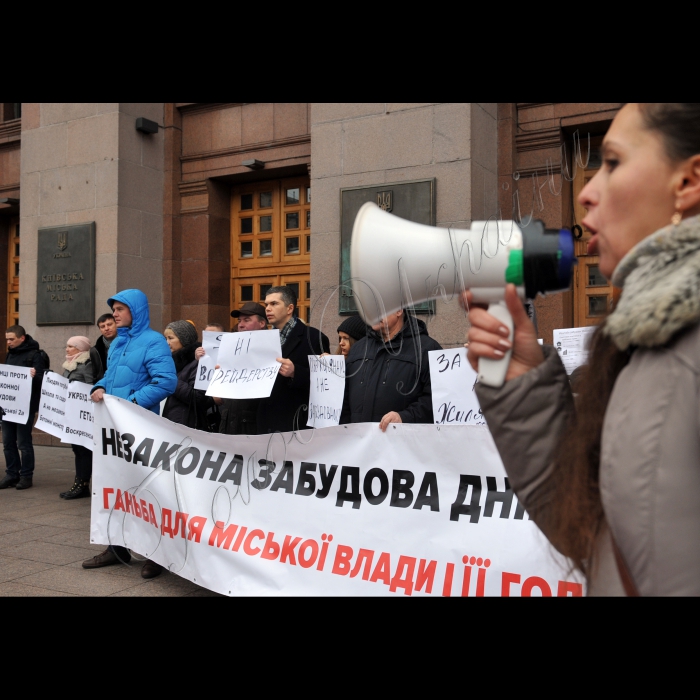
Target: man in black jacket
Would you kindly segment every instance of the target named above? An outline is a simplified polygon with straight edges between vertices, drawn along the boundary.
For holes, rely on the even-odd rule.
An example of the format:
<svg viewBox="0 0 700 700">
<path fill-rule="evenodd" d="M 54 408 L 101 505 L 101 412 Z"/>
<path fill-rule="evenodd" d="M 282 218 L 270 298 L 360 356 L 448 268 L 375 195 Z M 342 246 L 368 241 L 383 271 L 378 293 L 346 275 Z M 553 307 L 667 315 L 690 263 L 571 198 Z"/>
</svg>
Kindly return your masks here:
<svg viewBox="0 0 700 700">
<path fill-rule="evenodd" d="M 258 412 L 258 430 L 259 434 L 289 431 L 306 428 L 310 385 L 309 355 L 318 355 L 329 352 L 330 347 L 328 338 L 318 330 L 304 324 L 295 314 L 297 299 L 294 290 L 287 286 L 271 287 L 266 294 L 265 311 L 268 322 L 279 331 L 282 348 L 282 357 L 277 359 L 281 366 L 270 396 L 262 400 Z"/>
<path fill-rule="evenodd" d="M 346 387 L 340 423 L 379 422 L 379 427 L 384 432 L 391 423 L 433 423 L 431 387 L 428 357 L 429 351 L 442 349 L 440 345 L 428 335 L 425 323 L 400 310 L 389 315 L 352 346 L 346 360 Z"/>
<path fill-rule="evenodd" d="M 35 460 L 31 433 L 39 403 L 43 374 L 47 367 L 38 343 L 18 324 L 7 329 L 6 336 L 8 351 L 5 364 L 29 368 L 32 379 L 32 391 L 29 415 L 26 423 L 22 424 L 6 421 L 2 421 L 2 430 L 4 453 L 6 464 L 6 475 L 0 483 L 0 489 L 15 487 L 18 491 L 32 487 Z"/>
<path fill-rule="evenodd" d="M 117 326 L 114 317 L 111 313 L 105 313 L 97 319 L 97 324 L 101 334 L 94 346 L 99 353 L 102 364 L 103 373 L 107 368 L 107 359 L 109 347 L 113 341 L 117 336 Z M 96 381 L 102 378 L 96 377 Z"/>
</svg>

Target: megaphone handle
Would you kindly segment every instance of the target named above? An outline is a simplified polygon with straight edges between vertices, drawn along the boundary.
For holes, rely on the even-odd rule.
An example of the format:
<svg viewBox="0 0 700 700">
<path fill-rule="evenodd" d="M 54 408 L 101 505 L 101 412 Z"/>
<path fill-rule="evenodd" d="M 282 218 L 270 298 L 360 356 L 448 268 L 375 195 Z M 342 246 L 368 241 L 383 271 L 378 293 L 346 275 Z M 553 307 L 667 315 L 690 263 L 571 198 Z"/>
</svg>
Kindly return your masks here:
<svg viewBox="0 0 700 700">
<path fill-rule="evenodd" d="M 478 378 L 480 382 L 487 386 L 499 388 L 503 385 L 508 367 L 510 362 L 512 350 L 508 350 L 502 359 L 496 360 L 480 357 L 478 364 Z M 509 328 L 509 335 L 508 339 L 512 342 L 513 338 L 513 320 L 507 308 L 503 302 L 498 302 L 489 304 L 488 312 Z"/>
</svg>

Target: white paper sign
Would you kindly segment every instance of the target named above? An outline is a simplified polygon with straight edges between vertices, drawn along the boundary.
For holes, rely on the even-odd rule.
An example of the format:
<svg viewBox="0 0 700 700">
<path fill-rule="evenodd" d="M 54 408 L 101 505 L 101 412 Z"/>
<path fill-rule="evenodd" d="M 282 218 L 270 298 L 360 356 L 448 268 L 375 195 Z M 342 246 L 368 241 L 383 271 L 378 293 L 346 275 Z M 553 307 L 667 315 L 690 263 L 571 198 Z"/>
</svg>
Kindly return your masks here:
<svg viewBox="0 0 700 700">
<path fill-rule="evenodd" d="M 74 381 L 69 383 L 67 394 L 65 432 L 62 441 L 67 443 L 81 445 L 91 450 L 93 449 L 93 427 L 94 423 L 93 412 L 94 404 L 90 398 L 92 385 Z"/>
<path fill-rule="evenodd" d="M 307 425 L 316 428 L 323 428 L 339 425 L 345 390 L 345 358 L 341 355 L 321 357 L 309 354 L 310 380 L 310 390 Z"/>
<path fill-rule="evenodd" d="M 433 412 L 435 425 L 487 425 L 474 390 L 477 382 L 477 373 L 473 370 L 466 357 L 467 351 L 465 347 L 428 352 L 432 391 Z"/>
<path fill-rule="evenodd" d="M 49 434 L 62 440 L 65 433 L 65 415 L 69 380 L 53 372 L 46 372 L 43 377 L 38 416 L 36 427 Z"/>
<path fill-rule="evenodd" d="M 25 424 L 28 419 L 31 400 L 32 381 L 29 368 L 0 364 L 0 406 L 3 412 L 2 420 L 21 424 Z"/>
<path fill-rule="evenodd" d="M 569 375 L 578 367 L 586 364 L 588 357 L 588 348 L 592 335 L 596 329 L 595 325 L 588 327 L 553 330 L 553 337 L 554 344 L 561 358 L 566 370 Z"/>
<path fill-rule="evenodd" d="M 224 334 L 223 331 L 203 331 L 202 346 L 206 354 L 199 360 L 194 388 L 198 390 L 207 390 L 210 382 L 214 375 L 216 365 L 221 341 Z"/>
<path fill-rule="evenodd" d="M 241 332 L 224 334 L 219 350 L 218 361 L 220 369 L 216 371 L 207 391 L 208 396 L 237 399 L 244 398 L 262 398 L 269 397 L 281 365 L 276 360 L 282 356 L 279 330 L 268 330 Z"/>
</svg>

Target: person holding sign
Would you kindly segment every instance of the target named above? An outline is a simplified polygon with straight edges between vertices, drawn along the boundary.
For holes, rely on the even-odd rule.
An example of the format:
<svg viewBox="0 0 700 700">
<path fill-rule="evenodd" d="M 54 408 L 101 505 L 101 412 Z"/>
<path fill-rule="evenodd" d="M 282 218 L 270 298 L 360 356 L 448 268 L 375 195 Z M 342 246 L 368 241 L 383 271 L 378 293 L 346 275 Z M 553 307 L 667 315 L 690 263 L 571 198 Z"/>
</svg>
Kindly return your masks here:
<svg viewBox="0 0 700 700">
<path fill-rule="evenodd" d="M 62 366 L 63 370 L 63 376 L 72 382 L 77 381 L 92 385 L 95 380 L 95 369 L 91 360 L 91 347 L 89 339 L 83 336 L 75 336 L 68 339 L 66 346 L 66 359 Z M 70 489 L 59 494 L 62 499 L 69 500 L 90 497 L 90 481 L 92 474 L 92 451 L 80 445 L 71 445 L 75 458 L 75 481 Z"/>
<path fill-rule="evenodd" d="M 274 328 L 279 330 L 283 356 L 277 359 L 281 366 L 270 396 L 261 400 L 258 415 L 258 433 L 286 432 L 301 428 L 307 424 L 310 383 L 309 355 L 319 355 L 330 352 L 329 339 L 318 330 L 304 324 L 295 314 L 297 302 L 296 292 L 288 286 L 270 287 L 267 293 L 265 303 L 265 311 L 267 320 Z"/>
<path fill-rule="evenodd" d="M 214 399 L 220 407 L 221 420 L 219 432 L 231 435 L 258 435 L 257 416 L 261 400 L 257 398 L 239 399 L 224 399 L 216 397 Z M 242 332 L 267 330 L 267 321 L 264 307 L 260 304 L 253 302 L 246 302 L 240 309 L 231 311 L 231 317 L 238 319 L 238 330 Z"/>
<path fill-rule="evenodd" d="M 433 417 L 428 352 L 442 349 L 438 342 L 429 336 L 424 322 L 417 319 L 402 309 L 387 316 L 369 330 L 366 336 L 353 345 L 347 357 L 346 370 L 346 386 L 341 423 L 378 422 L 381 430 L 385 432 L 390 423 L 433 423 Z"/>
<path fill-rule="evenodd" d="M 578 202 L 588 211 L 582 223 L 592 234 L 587 250 L 598 257 L 600 272 L 623 291 L 615 308 L 601 323 L 591 341 L 587 366 L 574 403 L 565 367 L 555 347 L 542 347 L 512 285 L 506 290 L 506 301 L 514 322 L 513 336 L 496 318 L 480 308 L 470 308 L 469 359 L 476 370 L 479 358 L 497 359 L 513 348 L 504 384 L 500 389 L 477 384 L 477 394 L 513 489 L 531 517 L 558 551 L 588 578 L 588 595 L 700 595 L 700 428 L 700 289 L 700 103 L 629 103 L 618 112 L 602 144 L 603 166 L 581 191 Z M 463 304 L 471 302 L 469 293 L 464 293 Z"/>
<path fill-rule="evenodd" d="M 358 341 L 366 336 L 367 331 L 367 327 L 363 320 L 358 316 L 350 316 L 343 321 L 337 329 L 339 344 L 335 355 L 343 355 L 346 359 L 352 346 Z"/>
<path fill-rule="evenodd" d="M 109 364 L 104 377 L 93 388 L 91 397 L 94 402 L 102 401 L 106 393 L 122 398 L 158 414 L 161 401 L 173 393 L 177 385 L 177 376 L 170 349 L 163 335 L 151 329 L 147 296 L 140 290 L 128 288 L 108 300 L 117 326 L 117 339 L 112 342 L 109 354 Z M 130 562 L 131 556 L 126 548 L 109 546 L 104 552 L 82 563 L 83 568 L 90 569 Z M 146 562 L 142 570 L 143 578 L 151 578 L 160 574 L 162 569 L 157 565 L 149 566 L 150 562 Z"/>
<path fill-rule="evenodd" d="M 6 335 L 8 350 L 5 364 L 9 365 L 29 368 L 32 379 L 32 387 L 29 414 L 26 423 L 2 422 L 2 430 L 4 453 L 6 464 L 6 475 L 0 483 L 0 490 L 14 487 L 18 490 L 32 488 L 35 459 L 31 434 L 39 404 L 41 385 L 44 371 L 49 368 L 48 358 L 39 345 L 21 326 L 15 325 L 7 328 Z"/>
<path fill-rule="evenodd" d="M 112 314 L 108 313 L 100 316 L 97 320 L 97 325 L 101 334 L 94 346 L 99 354 L 103 368 L 106 370 L 108 363 L 108 356 L 109 348 L 117 336 L 117 326 Z"/>
</svg>

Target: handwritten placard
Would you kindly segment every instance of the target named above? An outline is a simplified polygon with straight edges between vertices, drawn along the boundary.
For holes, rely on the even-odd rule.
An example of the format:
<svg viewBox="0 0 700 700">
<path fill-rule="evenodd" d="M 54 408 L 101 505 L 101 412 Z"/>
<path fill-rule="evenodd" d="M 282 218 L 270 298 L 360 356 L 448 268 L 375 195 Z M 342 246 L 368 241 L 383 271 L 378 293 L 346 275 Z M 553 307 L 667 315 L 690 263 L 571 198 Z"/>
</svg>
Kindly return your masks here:
<svg viewBox="0 0 700 700">
<path fill-rule="evenodd" d="M 428 352 L 431 381 L 434 422 L 438 425 L 487 425 L 474 390 L 477 382 L 477 375 L 467 360 L 465 347 Z"/>
<path fill-rule="evenodd" d="M 94 422 L 93 413 L 93 403 L 89 397 L 93 386 L 81 382 L 73 381 L 68 384 L 65 423 L 65 434 L 62 439 L 66 443 L 81 445 L 91 450 L 93 449 L 93 426 Z"/>
<path fill-rule="evenodd" d="M 28 421 L 31 399 L 32 381 L 29 368 L 1 364 L 0 369 L 0 406 L 3 412 L 2 421 L 24 424 Z"/>
<path fill-rule="evenodd" d="M 242 398 L 263 398 L 269 396 L 281 365 L 276 360 L 282 356 L 279 331 L 275 329 L 224 334 L 219 348 L 218 359 L 219 368 L 215 373 L 206 392 L 208 396 L 237 399 Z"/>
<path fill-rule="evenodd" d="M 38 416 L 36 427 L 49 434 L 62 440 L 65 432 L 65 415 L 69 380 L 53 372 L 45 372 L 42 383 Z"/>
<path fill-rule="evenodd" d="M 215 331 L 203 331 L 202 336 L 202 346 L 206 354 L 199 360 L 194 388 L 198 390 L 202 390 L 206 391 L 214 375 L 217 362 L 220 344 L 223 336 L 223 332 Z"/>
<path fill-rule="evenodd" d="M 321 357 L 309 354 L 310 380 L 310 390 L 307 425 L 316 428 L 330 427 L 339 425 L 345 390 L 345 356 L 327 356 Z"/>
<path fill-rule="evenodd" d="M 586 364 L 588 360 L 588 348 L 592 334 L 596 331 L 596 326 L 589 327 L 562 329 L 557 329 L 553 331 L 553 342 L 561 358 L 567 373 L 571 375 L 576 368 Z"/>
</svg>

